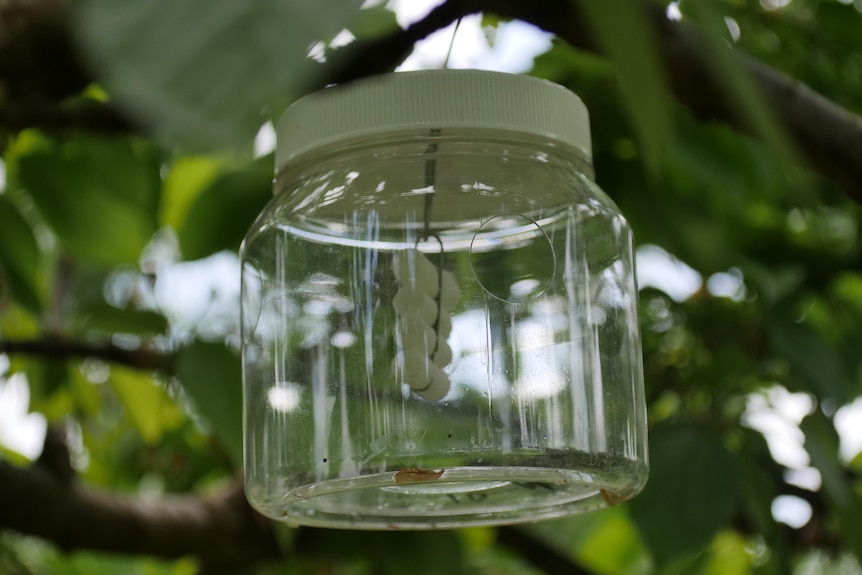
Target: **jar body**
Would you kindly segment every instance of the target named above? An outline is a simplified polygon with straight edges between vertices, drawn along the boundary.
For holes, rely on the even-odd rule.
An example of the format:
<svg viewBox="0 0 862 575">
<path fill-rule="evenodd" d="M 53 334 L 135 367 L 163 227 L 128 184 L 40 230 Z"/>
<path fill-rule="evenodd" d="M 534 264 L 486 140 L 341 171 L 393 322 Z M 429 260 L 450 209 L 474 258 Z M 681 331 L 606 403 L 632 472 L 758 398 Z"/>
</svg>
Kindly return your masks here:
<svg viewBox="0 0 862 575">
<path fill-rule="evenodd" d="M 279 192 L 249 233 L 243 245 L 243 335 L 246 492 L 253 505 L 265 515 L 295 524 L 360 528 L 434 528 L 500 524 L 563 516 L 625 500 L 641 490 L 647 475 L 646 428 L 631 232 L 614 205 L 583 172 L 590 168 L 570 152 L 527 140 L 460 132 L 431 135 L 419 132 L 385 137 L 327 152 L 279 176 Z"/>
</svg>

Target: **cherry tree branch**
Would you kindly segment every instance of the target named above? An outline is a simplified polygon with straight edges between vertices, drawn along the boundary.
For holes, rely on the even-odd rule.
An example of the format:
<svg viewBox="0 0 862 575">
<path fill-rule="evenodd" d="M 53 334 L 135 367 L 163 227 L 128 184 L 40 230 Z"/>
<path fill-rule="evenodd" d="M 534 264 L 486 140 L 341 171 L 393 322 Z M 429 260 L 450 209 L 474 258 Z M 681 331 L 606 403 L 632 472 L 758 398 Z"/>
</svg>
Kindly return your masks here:
<svg viewBox="0 0 862 575">
<path fill-rule="evenodd" d="M 281 555 L 270 521 L 255 513 L 246 502 L 239 479 L 227 490 L 208 496 L 186 495 L 147 500 L 123 496 L 89 488 L 80 483 L 71 470 L 63 434 L 54 430 L 47 435 L 42 457 L 28 468 L 18 468 L 0 459 L 0 531 L 11 530 L 49 540 L 65 551 L 84 549 L 111 553 L 142 554 L 169 559 L 192 555 L 199 560 L 202 573 L 223 573 L 278 559 Z"/>
<path fill-rule="evenodd" d="M 31 467 L 18 468 L 0 459 L 0 531 L 9 530 L 49 540 L 64 551 L 85 550 L 126 554 L 139 554 L 169 559 L 192 555 L 200 562 L 200 573 L 210 574 L 225 573 L 280 559 L 282 555 L 271 522 L 253 511 L 246 501 L 240 480 L 222 492 L 207 496 L 169 496 L 153 500 L 143 500 L 88 488 L 79 482 L 70 464 L 68 446 L 63 431 L 52 427 L 47 434 L 42 454 Z M 529 563 L 550 574 L 588 574 L 593 573 L 577 565 L 564 555 L 528 532 L 518 528 L 504 527 L 499 530 L 499 543 L 523 557 Z M 318 530 L 304 530 L 301 536 L 304 548 L 312 547 L 321 534 Z"/>
<path fill-rule="evenodd" d="M 30 355 L 46 358 L 61 359 L 80 359 L 91 358 L 121 364 L 138 369 L 171 372 L 174 355 L 146 347 L 131 349 L 122 348 L 112 344 L 99 344 L 61 339 L 42 339 L 40 340 L 0 340 L 0 353 Z"/>
<path fill-rule="evenodd" d="M 94 101 L 83 101 L 71 104 L 67 103 L 48 104 L 29 101 L 7 101 L 4 105 L 0 105 L 0 126 L 12 132 L 18 132 L 31 127 L 38 127 L 42 132 L 53 135 L 61 135 L 76 131 L 103 135 L 126 134 L 135 133 L 139 129 L 114 107 L 108 104 Z"/>
<path fill-rule="evenodd" d="M 46 133 L 59 134 L 75 131 L 106 134 L 135 132 L 135 126 L 111 104 L 92 101 L 66 102 L 69 97 L 77 95 L 94 80 L 72 38 L 65 0 L 0 0 L 0 150 L 3 132 L 17 132 L 30 127 L 37 127 Z"/>
<path fill-rule="evenodd" d="M 149 502 L 85 487 L 63 461 L 69 454 L 53 439 L 48 440 L 43 458 L 29 468 L 19 468 L 0 460 L 0 528 L 45 538 L 65 549 L 83 549 L 173 557 L 191 554 L 199 557 L 205 570 L 215 571 L 243 567 L 280 556 L 269 522 L 251 511 L 238 484 L 220 494 L 172 496 Z M 36 127 L 57 133 L 77 129 L 95 132 L 133 130 L 128 121 L 107 105 L 70 105 L 64 102 L 94 79 L 77 58 L 62 16 L 62 0 L 0 0 L 0 131 Z M 849 195 L 862 203 L 862 119 L 796 81 L 740 53 L 740 64 L 769 103 L 777 120 L 812 167 L 844 188 Z M 448 0 L 411 27 L 374 41 L 351 44 L 331 59 L 319 85 L 348 80 L 392 70 L 407 54 L 415 42 L 463 16 L 478 12 L 492 12 L 502 17 L 524 20 L 555 34 L 578 48 L 601 52 L 573 1 L 553 0 Z M 719 120 L 747 133 L 753 130 L 723 87 L 723 79 L 710 63 L 711 53 L 698 30 L 684 23 L 667 21 L 659 4 L 641 3 L 650 16 L 674 96 L 701 117 Z M 0 342 L 0 353 L 28 354 L 54 358 L 95 358 L 143 369 L 171 370 L 172 355 L 149 349 L 128 350 L 111 345 L 51 340 Z M 514 530 L 502 530 L 502 543 L 529 557 L 539 558 L 544 552 Z M 566 563 L 554 556 L 542 568 L 564 572 Z M 43 77 L 30 77 L 37 70 Z"/>
<path fill-rule="evenodd" d="M 739 51 L 726 47 L 719 47 L 730 51 L 761 94 L 775 120 L 810 167 L 838 185 L 856 202 L 862 203 L 862 117 L 836 104 L 798 80 L 794 79 Z M 660 50 L 673 92 L 677 99 L 700 117 L 721 121 L 742 132 L 754 133 L 755 129 L 748 118 L 739 112 L 742 107 L 726 87 L 726 80 L 714 63 L 715 55 L 698 30 L 684 22 L 673 22 L 667 19 L 659 6 L 650 4 L 649 16 L 657 32 Z"/>
<path fill-rule="evenodd" d="M 689 23 L 668 21 L 661 3 L 644 0 L 631 5 L 644 10 L 655 31 L 657 45 L 674 96 L 698 116 L 724 122 L 742 132 L 751 133 L 756 130 L 741 112 L 735 95 L 726 89 L 723 73 L 714 65 L 716 49 L 727 49 L 762 94 L 776 120 L 810 166 L 844 189 L 849 196 L 862 204 L 862 118 L 828 100 L 805 85 L 734 49 L 713 46 Z M 64 14 L 65 0 L 4 0 L 0 5 L 0 131 L 36 127 L 54 133 L 79 130 L 101 133 L 136 131 L 136 127 L 112 105 L 92 102 L 72 107 L 62 102 L 93 80 L 72 40 Z M 336 54 L 313 88 L 389 71 L 402 61 L 415 43 L 463 16 L 480 12 L 494 13 L 503 18 L 523 20 L 552 33 L 581 49 L 602 53 L 578 8 L 581 0 L 447 0 L 416 24 L 376 40 L 351 44 Z"/>
<path fill-rule="evenodd" d="M 727 48 L 763 96 L 776 120 L 810 167 L 837 184 L 855 201 L 862 203 L 862 118 L 817 93 L 805 84 L 737 51 Z M 522 20 L 554 34 L 581 50 L 602 53 L 578 9 L 578 3 L 555 0 L 450 0 L 436 8 L 424 19 L 405 30 L 372 42 L 349 45 L 340 57 L 335 57 L 321 85 L 346 81 L 390 70 L 400 63 L 412 44 L 460 17 L 479 12 L 496 13 L 499 17 Z M 661 4 L 646 0 L 632 5 L 644 10 L 656 33 L 657 47 L 665 68 L 673 95 L 699 117 L 723 122 L 744 133 L 756 133 L 756 129 L 740 111 L 741 107 L 726 86 L 726 79 L 716 66 L 714 50 L 695 27 L 682 21 L 672 21 L 667 18 Z"/>
</svg>

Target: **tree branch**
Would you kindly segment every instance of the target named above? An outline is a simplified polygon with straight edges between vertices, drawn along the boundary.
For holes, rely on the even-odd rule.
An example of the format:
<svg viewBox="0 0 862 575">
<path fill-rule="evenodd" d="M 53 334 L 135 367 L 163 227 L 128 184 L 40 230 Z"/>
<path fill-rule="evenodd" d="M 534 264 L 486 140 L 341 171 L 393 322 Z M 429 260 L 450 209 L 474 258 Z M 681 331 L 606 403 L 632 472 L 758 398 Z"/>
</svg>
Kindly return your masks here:
<svg viewBox="0 0 862 575">
<path fill-rule="evenodd" d="M 335 51 L 325 70 L 319 75 L 318 82 L 307 87 L 309 92 L 320 89 L 327 85 L 344 83 L 358 79 L 391 71 L 407 57 L 415 44 L 436 31 L 444 28 L 454 21 L 462 17 L 482 10 L 481 4 L 494 4 L 489 0 L 448 0 L 433 9 L 426 17 L 404 29 L 378 39 L 354 42 L 339 50 Z"/>
<path fill-rule="evenodd" d="M 803 84 L 751 58 L 739 53 L 740 64 L 763 95 L 777 121 L 812 168 L 841 187 L 855 201 L 862 203 L 862 118 L 830 101 Z M 406 29 L 375 41 L 348 45 L 340 56 L 334 57 L 324 81 L 313 88 L 388 71 L 400 63 L 413 43 L 459 18 L 476 12 L 489 12 L 505 18 L 522 20 L 554 34 L 576 47 L 593 52 L 601 52 L 577 7 L 577 3 L 557 0 L 450 0 L 436 8 L 424 19 Z M 753 133 L 755 129 L 739 111 L 740 107 L 725 87 L 726 81 L 714 64 L 714 55 L 699 31 L 687 23 L 668 20 L 661 5 L 644 0 L 641 4 L 656 32 L 659 53 L 664 63 L 673 95 L 700 117 L 723 122 L 742 132 Z"/>
<path fill-rule="evenodd" d="M 49 540 L 65 551 L 82 549 L 123 554 L 143 554 L 164 558 L 177 558 L 193 554 L 200 560 L 202 573 L 224 573 L 281 557 L 271 522 L 253 511 L 246 501 L 239 479 L 229 489 L 211 496 L 171 496 L 152 501 L 132 499 L 87 488 L 62 469 L 71 470 L 67 458 L 65 466 L 57 463 L 63 453 L 68 458 L 68 451 L 57 433 L 48 433 L 43 457 L 28 468 L 18 468 L 0 460 L 0 531 L 11 530 Z"/>
<path fill-rule="evenodd" d="M 55 134 L 77 129 L 100 133 L 115 133 L 135 130 L 126 117 L 110 105 L 94 104 L 77 107 L 61 106 L 62 101 L 92 81 L 71 38 L 62 0 L 6 0 L 0 6 L 0 126 L 16 131 L 26 127 L 39 127 Z M 811 167 L 843 188 L 848 195 L 862 204 L 862 118 L 838 106 L 805 85 L 743 54 L 739 54 L 740 64 L 769 103 L 772 113 Z M 355 43 L 336 53 L 321 80 L 313 88 L 389 71 L 405 58 L 414 43 L 459 18 L 477 12 L 491 12 L 505 18 L 524 20 L 554 34 L 580 49 L 601 52 L 577 8 L 577 3 L 558 0 L 448 0 L 433 10 L 427 17 L 406 29 L 374 41 Z M 740 106 L 725 88 L 725 80 L 713 64 L 714 54 L 700 33 L 690 24 L 668 20 L 660 3 L 642 0 L 640 4 L 656 31 L 659 52 L 664 62 L 674 96 L 699 116 L 724 122 L 742 132 L 754 131 L 747 118 L 739 113 Z"/>
<path fill-rule="evenodd" d="M 743 53 L 734 50 L 741 67 L 761 93 L 775 119 L 812 169 L 838 185 L 858 203 L 862 203 L 862 118 L 827 99 L 803 83 L 788 76 Z M 649 16 L 656 29 L 661 53 L 674 95 L 698 116 L 724 122 L 742 132 L 753 133 L 754 128 L 740 112 L 741 107 L 726 87 L 726 80 L 714 64 L 715 57 L 698 31 L 690 24 L 668 21 L 661 6 L 649 3 Z"/>
<path fill-rule="evenodd" d="M 0 94 L 5 99 L 24 101 L 31 99 L 56 103 L 79 92 L 91 82 L 91 77 L 82 63 L 79 52 L 73 44 L 65 8 L 65 0 L 1 0 L 0 5 Z"/>
<path fill-rule="evenodd" d="M 74 131 L 107 134 L 135 132 L 135 126 L 112 105 L 89 101 L 67 102 L 67 98 L 77 95 L 94 80 L 72 38 L 65 0 L 0 0 L 0 128 L 15 132 L 34 126 L 50 134 L 60 134 Z"/>
<path fill-rule="evenodd" d="M 55 359 L 92 358 L 122 364 L 139 369 L 170 372 L 172 367 L 174 355 L 145 347 L 141 347 L 134 349 L 126 349 L 110 344 L 95 344 L 83 342 L 57 339 L 45 339 L 43 340 L 0 340 L 0 353 L 32 355 Z"/>
<path fill-rule="evenodd" d="M 30 127 L 37 127 L 46 134 L 61 135 L 76 131 L 102 135 L 131 134 L 140 131 L 112 105 L 93 101 L 84 101 L 72 104 L 62 103 L 39 104 L 32 101 L 8 101 L 0 107 L 0 125 L 13 132 L 18 132 Z"/>
</svg>

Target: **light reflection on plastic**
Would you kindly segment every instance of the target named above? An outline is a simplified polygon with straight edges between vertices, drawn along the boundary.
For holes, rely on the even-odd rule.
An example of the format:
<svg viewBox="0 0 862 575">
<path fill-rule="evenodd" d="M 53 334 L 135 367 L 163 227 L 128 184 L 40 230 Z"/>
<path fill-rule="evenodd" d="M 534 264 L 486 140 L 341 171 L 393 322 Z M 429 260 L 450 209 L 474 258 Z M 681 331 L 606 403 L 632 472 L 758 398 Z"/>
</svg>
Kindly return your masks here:
<svg viewBox="0 0 862 575">
<path fill-rule="evenodd" d="M 284 382 L 278 384 L 270 389 L 267 395 L 270 406 L 275 410 L 281 412 L 289 412 L 297 408 L 300 404 L 302 397 L 302 388 L 299 384 L 288 382 Z"/>
</svg>

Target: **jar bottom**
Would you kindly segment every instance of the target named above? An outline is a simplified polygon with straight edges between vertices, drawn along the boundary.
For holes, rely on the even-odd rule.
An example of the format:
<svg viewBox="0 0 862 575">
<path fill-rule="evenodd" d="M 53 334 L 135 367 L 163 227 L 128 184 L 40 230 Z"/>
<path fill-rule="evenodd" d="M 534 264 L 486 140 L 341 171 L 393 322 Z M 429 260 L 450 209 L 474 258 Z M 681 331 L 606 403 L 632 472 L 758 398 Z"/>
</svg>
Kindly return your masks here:
<svg viewBox="0 0 862 575">
<path fill-rule="evenodd" d="M 357 477 L 326 480 L 293 489 L 280 498 L 273 498 L 258 508 L 265 514 L 293 525 L 357 529 L 433 529 L 501 525 L 562 517 L 615 504 L 633 496 L 641 487 L 630 479 L 638 476 L 636 462 L 626 461 L 629 473 L 621 473 L 619 465 L 609 471 L 590 467 L 582 470 L 524 466 L 465 466 L 436 469 L 403 468 L 397 471 L 371 472 Z"/>
</svg>

